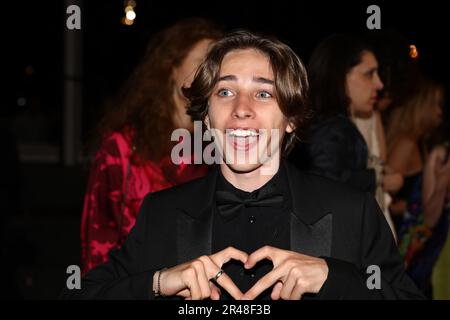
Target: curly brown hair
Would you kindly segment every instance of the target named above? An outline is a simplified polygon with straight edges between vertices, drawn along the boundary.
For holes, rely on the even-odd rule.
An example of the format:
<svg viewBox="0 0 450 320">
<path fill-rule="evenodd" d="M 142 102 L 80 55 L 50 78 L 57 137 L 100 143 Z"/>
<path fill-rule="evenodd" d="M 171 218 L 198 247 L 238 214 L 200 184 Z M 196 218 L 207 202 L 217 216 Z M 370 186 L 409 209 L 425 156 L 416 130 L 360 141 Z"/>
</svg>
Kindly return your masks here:
<svg viewBox="0 0 450 320">
<path fill-rule="evenodd" d="M 286 134 L 282 145 L 283 155 L 287 155 L 291 151 L 304 129 L 311 116 L 311 110 L 308 101 L 308 83 L 306 70 L 302 62 L 291 48 L 277 39 L 261 36 L 244 30 L 240 30 L 229 34 L 214 44 L 204 61 L 200 66 L 190 88 L 183 88 L 183 93 L 190 101 L 187 112 L 194 120 L 204 120 L 208 112 L 208 100 L 212 93 L 215 86 L 219 79 L 221 63 L 226 54 L 234 50 L 254 48 L 268 57 L 275 77 L 275 95 L 279 104 L 281 111 L 294 126 L 295 130 L 291 134 Z"/>
<path fill-rule="evenodd" d="M 181 65 L 193 47 L 200 41 L 205 39 L 218 40 L 222 35 L 222 28 L 211 21 L 198 17 L 183 19 L 154 35 L 148 45 L 144 57 L 131 74 L 115 99 L 112 106 L 108 106 L 110 110 L 100 122 L 96 130 L 100 134 L 96 136 L 101 139 L 113 132 L 132 132 L 134 155 L 132 160 L 135 164 L 144 162 L 148 160 L 158 161 L 169 152 L 172 144 L 170 140 L 171 133 L 176 127 L 173 118 L 176 109 L 173 99 L 174 80 L 172 76 L 173 70 Z"/>
</svg>

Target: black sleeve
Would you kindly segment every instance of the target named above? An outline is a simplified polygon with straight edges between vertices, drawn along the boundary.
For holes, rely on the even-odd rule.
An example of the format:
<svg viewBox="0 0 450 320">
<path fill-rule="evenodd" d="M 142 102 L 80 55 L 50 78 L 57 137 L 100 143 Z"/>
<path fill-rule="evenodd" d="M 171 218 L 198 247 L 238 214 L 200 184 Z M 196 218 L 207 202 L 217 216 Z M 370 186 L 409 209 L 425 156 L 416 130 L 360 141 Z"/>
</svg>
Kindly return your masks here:
<svg viewBox="0 0 450 320">
<path fill-rule="evenodd" d="M 361 231 L 361 257 L 362 265 L 359 267 L 351 263 L 344 261 L 327 257 L 324 257 L 329 267 L 329 272 L 328 277 L 318 295 L 318 299 L 422 299 L 426 298 L 420 292 L 409 277 L 405 274 L 403 261 L 399 254 L 389 227 L 373 196 L 366 194 L 365 200 L 363 221 Z M 381 281 L 380 280 L 381 288 L 377 288 L 369 289 L 367 282 L 372 272 L 367 273 L 367 268 L 372 265 L 377 265 L 380 269 Z"/>
<path fill-rule="evenodd" d="M 152 196 L 147 196 L 144 201 L 141 207 L 134 227 L 128 236 L 123 246 L 120 250 L 111 250 L 108 262 L 98 266 L 89 271 L 81 280 L 81 289 L 64 289 L 61 296 L 64 299 L 154 299 L 152 289 L 153 275 L 156 270 L 143 270 L 140 265 L 139 256 L 143 253 L 141 249 L 145 240 L 146 217 L 149 212 L 149 203 Z"/>
<path fill-rule="evenodd" d="M 376 186 L 376 178 L 374 169 L 367 169 L 367 159 L 363 159 L 362 154 L 355 155 L 358 152 L 362 153 L 362 150 L 356 151 L 352 148 L 355 144 L 356 138 L 354 132 L 336 125 L 331 127 L 324 127 L 314 133 L 306 147 L 306 156 L 308 159 L 308 171 L 331 179 L 343 182 L 360 191 L 374 193 Z M 348 163 L 360 163 L 353 169 Z M 355 159 L 357 157 L 362 159 Z"/>
</svg>

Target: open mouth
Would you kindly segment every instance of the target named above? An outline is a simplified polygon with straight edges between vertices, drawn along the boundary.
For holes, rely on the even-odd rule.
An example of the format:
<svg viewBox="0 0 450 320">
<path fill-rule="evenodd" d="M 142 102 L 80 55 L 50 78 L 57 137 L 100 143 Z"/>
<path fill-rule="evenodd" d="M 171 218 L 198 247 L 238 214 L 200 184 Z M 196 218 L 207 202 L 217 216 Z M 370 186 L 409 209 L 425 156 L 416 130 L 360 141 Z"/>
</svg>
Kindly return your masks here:
<svg viewBox="0 0 450 320">
<path fill-rule="evenodd" d="M 226 138 L 227 144 L 231 146 L 234 150 L 238 151 L 242 151 L 246 152 L 253 148 L 257 145 L 261 135 L 262 135 L 259 129 L 247 128 L 236 128 L 234 129 L 226 129 Z"/>
</svg>

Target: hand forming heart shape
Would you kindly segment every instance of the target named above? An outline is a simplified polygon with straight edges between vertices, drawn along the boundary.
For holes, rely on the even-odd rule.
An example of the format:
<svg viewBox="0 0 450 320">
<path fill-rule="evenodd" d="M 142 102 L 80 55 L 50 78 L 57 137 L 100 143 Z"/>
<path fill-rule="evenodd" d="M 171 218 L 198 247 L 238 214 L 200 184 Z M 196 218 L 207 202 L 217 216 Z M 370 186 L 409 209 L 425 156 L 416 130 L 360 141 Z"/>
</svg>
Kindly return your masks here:
<svg viewBox="0 0 450 320">
<path fill-rule="evenodd" d="M 220 289 L 210 280 L 215 278 L 217 284 L 224 289 L 235 299 L 253 300 L 268 288 L 273 287 L 271 298 L 275 300 L 280 299 L 300 299 L 305 292 L 317 293 L 320 289 L 328 276 L 328 267 L 326 261 L 323 259 L 305 255 L 295 252 L 266 246 L 257 250 L 250 255 L 237 249 L 230 247 L 209 256 L 202 256 L 189 262 L 179 265 L 164 271 L 161 275 L 161 294 L 168 296 L 175 295 L 194 300 L 210 298 L 214 300 L 220 299 Z M 253 287 L 243 294 L 227 274 L 222 273 L 217 277 L 223 265 L 232 259 L 241 261 L 246 269 L 251 269 L 260 261 L 267 259 L 273 262 L 273 269 L 259 280 Z"/>
</svg>

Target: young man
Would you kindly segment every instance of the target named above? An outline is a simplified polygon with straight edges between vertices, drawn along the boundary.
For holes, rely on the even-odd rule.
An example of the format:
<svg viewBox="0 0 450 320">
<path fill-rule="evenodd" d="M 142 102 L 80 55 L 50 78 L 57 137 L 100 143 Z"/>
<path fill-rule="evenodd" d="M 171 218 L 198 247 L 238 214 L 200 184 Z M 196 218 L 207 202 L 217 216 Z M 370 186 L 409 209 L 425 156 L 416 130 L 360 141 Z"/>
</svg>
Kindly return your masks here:
<svg viewBox="0 0 450 320">
<path fill-rule="evenodd" d="M 64 293 L 70 297 L 151 299 L 158 296 L 192 299 L 284 299 L 297 300 L 303 297 L 324 299 L 421 298 L 420 294 L 404 273 L 402 262 L 387 224 L 373 197 L 319 177 L 303 174 L 280 158 L 290 149 L 309 112 L 306 96 L 308 87 L 305 70 L 300 60 L 289 47 L 278 41 L 260 37 L 247 32 L 238 32 L 229 35 L 216 43 L 199 69 L 191 87 L 183 91 L 190 101 L 188 113 L 195 118 L 200 118 L 214 133 L 215 141 L 223 160 L 215 171 L 204 178 L 164 191 L 147 196 L 142 206 L 135 226 L 122 249 L 111 253 L 109 262 L 92 270 L 83 278 L 81 290 Z M 379 280 L 367 281 L 374 271 L 366 272 L 379 268 Z"/>
</svg>

